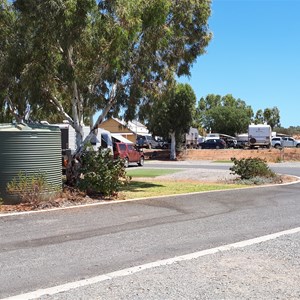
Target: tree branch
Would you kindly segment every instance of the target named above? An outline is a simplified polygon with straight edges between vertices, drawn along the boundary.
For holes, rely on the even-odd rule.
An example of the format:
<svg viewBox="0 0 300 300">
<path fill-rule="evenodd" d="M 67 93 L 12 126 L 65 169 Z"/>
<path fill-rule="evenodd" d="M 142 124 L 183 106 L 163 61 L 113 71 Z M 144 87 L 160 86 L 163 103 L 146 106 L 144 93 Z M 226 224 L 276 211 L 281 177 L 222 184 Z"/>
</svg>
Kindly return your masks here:
<svg viewBox="0 0 300 300">
<path fill-rule="evenodd" d="M 102 111 L 102 112 L 99 116 L 97 120 L 93 126 L 92 131 L 98 128 L 98 125 L 102 123 L 105 117 L 116 102 L 116 98 L 117 92 L 118 83 L 114 83 L 110 93 L 109 100 L 106 106 Z"/>
<path fill-rule="evenodd" d="M 49 95 L 49 99 L 50 103 L 54 104 L 56 107 L 59 113 L 73 126 L 74 126 L 74 122 L 71 116 L 68 115 L 65 111 L 63 107 L 59 101 L 55 96 L 51 95 Z"/>
</svg>

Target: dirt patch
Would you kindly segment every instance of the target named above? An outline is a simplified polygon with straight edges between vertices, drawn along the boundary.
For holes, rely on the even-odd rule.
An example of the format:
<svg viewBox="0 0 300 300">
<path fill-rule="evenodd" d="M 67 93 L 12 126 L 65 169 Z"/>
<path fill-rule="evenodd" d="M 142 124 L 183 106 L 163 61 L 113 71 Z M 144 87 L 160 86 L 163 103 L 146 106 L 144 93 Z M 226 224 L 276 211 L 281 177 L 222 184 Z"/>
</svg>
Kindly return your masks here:
<svg viewBox="0 0 300 300">
<path fill-rule="evenodd" d="M 272 149 L 210 149 L 188 149 L 177 153 L 177 160 L 200 160 L 229 161 L 233 157 L 237 159 L 248 158 L 261 158 L 269 162 L 297 161 L 300 161 L 300 148 L 290 148 L 276 149 L 272 148 Z M 169 150 L 150 150 L 146 149 L 148 150 L 144 150 L 146 159 L 159 160 L 168 160 L 170 156 Z"/>
<path fill-rule="evenodd" d="M 59 208 L 80 205 L 98 203 L 108 201 L 112 201 L 116 199 L 110 198 L 105 198 L 100 196 L 96 196 L 90 197 L 83 193 L 75 190 L 72 191 L 65 191 L 57 198 L 50 200 L 42 202 L 38 205 L 29 204 L 25 203 L 9 205 L 0 205 L 0 213 L 15 212 L 19 212 L 34 211 L 55 208 Z"/>
</svg>

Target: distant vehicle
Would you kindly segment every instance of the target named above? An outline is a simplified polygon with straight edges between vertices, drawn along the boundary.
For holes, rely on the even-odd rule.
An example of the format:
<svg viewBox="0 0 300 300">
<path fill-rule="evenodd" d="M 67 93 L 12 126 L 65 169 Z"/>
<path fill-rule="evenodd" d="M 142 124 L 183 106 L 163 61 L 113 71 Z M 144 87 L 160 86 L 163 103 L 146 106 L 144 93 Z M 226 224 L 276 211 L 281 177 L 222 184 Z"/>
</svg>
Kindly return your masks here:
<svg viewBox="0 0 300 300">
<path fill-rule="evenodd" d="M 281 148 L 283 145 L 283 141 L 281 137 L 273 137 L 271 142 L 273 147 L 279 149 L 277 148 Z"/>
<path fill-rule="evenodd" d="M 188 148 L 197 148 L 198 143 L 199 133 L 197 128 L 190 127 L 188 133 L 186 133 L 184 138 L 185 140 L 185 147 Z"/>
<path fill-rule="evenodd" d="M 295 139 L 291 137 L 273 137 L 272 140 L 272 145 L 274 148 L 289 147 L 294 147 L 299 148 L 300 146 L 300 141 Z"/>
<path fill-rule="evenodd" d="M 154 148 L 156 149 L 160 148 L 160 143 L 154 139 L 151 135 L 138 135 L 136 143 L 136 146 L 140 148 L 146 148 L 150 149 Z"/>
<path fill-rule="evenodd" d="M 157 140 L 159 144 L 159 148 L 162 149 L 169 149 L 170 147 L 171 141 L 169 140 L 165 140 L 162 138 L 158 138 Z"/>
<path fill-rule="evenodd" d="M 226 148 L 226 144 L 224 140 L 222 139 L 215 139 L 211 138 L 203 142 L 198 144 L 198 148 L 201 149 L 222 149 Z"/>
<path fill-rule="evenodd" d="M 239 134 L 236 136 L 237 142 L 236 148 L 238 148 L 243 149 L 247 147 L 248 143 L 248 133 L 241 133 L 243 134 Z"/>
<path fill-rule="evenodd" d="M 299 148 L 300 146 L 300 141 L 298 140 L 293 139 L 295 138 L 289 137 L 282 137 L 282 146 L 285 147 L 295 147 Z"/>
<path fill-rule="evenodd" d="M 226 143 L 227 148 L 237 148 L 237 139 L 235 138 L 222 138 Z"/>
<path fill-rule="evenodd" d="M 221 139 L 225 141 L 228 148 L 237 148 L 237 139 L 234 137 L 226 134 L 218 133 L 210 133 L 206 135 L 205 140 L 214 139 Z"/>
<path fill-rule="evenodd" d="M 266 124 L 252 124 L 248 126 L 248 145 L 250 148 L 261 147 L 271 148 L 271 143 L 272 131 L 271 126 Z"/>
<path fill-rule="evenodd" d="M 218 133 L 208 133 L 205 138 L 206 140 L 211 139 L 217 139 L 215 138 L 219 139 L 220 138 L 220 134 Z"/>
<path fill-rule="evenodd" d="M 132 144 L 128 144 L 120 142 L 117 142 L 113 144 L 113 149 L 114 159 L 119 158 L 124 159 L 124 167 L 128 167 L 130 163 L 136 163 L 140 166 L 144 166 L 144 154 L 142 150 L 138 149 L 135 148 Z"/>
</svg>

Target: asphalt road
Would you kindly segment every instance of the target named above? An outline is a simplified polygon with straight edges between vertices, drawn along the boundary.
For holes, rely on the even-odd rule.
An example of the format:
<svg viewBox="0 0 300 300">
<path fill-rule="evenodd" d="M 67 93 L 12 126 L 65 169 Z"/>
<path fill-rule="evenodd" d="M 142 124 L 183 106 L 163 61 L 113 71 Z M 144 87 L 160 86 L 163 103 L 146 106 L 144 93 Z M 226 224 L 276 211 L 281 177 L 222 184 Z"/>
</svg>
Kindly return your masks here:
<svg viewBox="0 0 300 300">
<path fill-rule="evenodd" d="M 124 269 L 157 261 L 255 238 L 286 230 L 300 227 L 300 210 L 299 193 L 300 183 L 297 184 L 216 192 L 114 203 L 102 205 L 0 217 L 0 298 L 21 294 L 93 277 Z M 113 299 L 112 295 L 108 296 L 106 287 L 106 296 L 100 296 L 101 290 L 89 296 L 78 291 L 72 297 L 67 293 L 58 294 L 52 299 L 74 299 L 75 295 L 80 299 Z M 145 299 L 142 292 L 135 297 L 131 295 L 127 297 L 125 291 L 120 294 L 114 293 L 115 299 Z M 176 296 L 163 296 L 162 292 L 146 299 L 176 299 Z M 285 165 L 289 173 L 300 176 L 298 167 Z M 224 297 L 218 298 L 215 294 L 204 298 L 195 296 L 193 299 L 224 299 Z M 185 270 L 192 270 L 193 264 L 181 270 L 182 276 Z M 184 294 L 177 299 L 192 299 Z M 297 246 L 291 247 L 296 252 Z"/>
</svg>

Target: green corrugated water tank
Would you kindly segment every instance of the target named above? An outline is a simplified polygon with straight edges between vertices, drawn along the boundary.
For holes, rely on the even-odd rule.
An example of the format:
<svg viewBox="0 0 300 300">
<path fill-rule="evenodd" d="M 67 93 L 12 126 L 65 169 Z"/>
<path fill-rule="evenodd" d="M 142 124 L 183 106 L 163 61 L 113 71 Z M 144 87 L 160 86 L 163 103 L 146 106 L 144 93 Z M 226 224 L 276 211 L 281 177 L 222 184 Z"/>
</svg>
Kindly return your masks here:
<svg viewBox="0 0 300 300">
<path fill-rule="evenodd" d="M 19 173 L 23 171 L 27 175 L 41 173 L 45 175 L 47 182 L 52 190 L 48 193 L 52 193 L 54 189 L 61 189 L 62 184 L 61 171 L 61 133 L 58 127 L 33 124 L 0 124 L 0 197 L 6 203 L 14 203 L 19 201 L 16 197 L 12 197 L 6 193 L 6 187 L 8 182 L 12 181 L 12 179 L 18 177 Z"/>
</svg>

